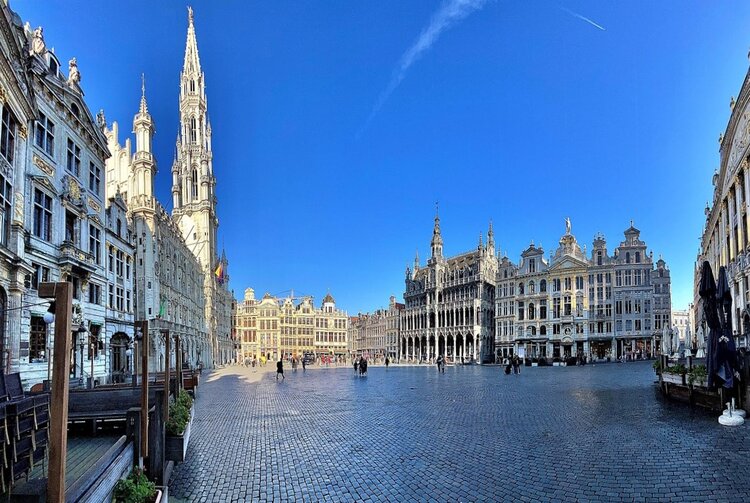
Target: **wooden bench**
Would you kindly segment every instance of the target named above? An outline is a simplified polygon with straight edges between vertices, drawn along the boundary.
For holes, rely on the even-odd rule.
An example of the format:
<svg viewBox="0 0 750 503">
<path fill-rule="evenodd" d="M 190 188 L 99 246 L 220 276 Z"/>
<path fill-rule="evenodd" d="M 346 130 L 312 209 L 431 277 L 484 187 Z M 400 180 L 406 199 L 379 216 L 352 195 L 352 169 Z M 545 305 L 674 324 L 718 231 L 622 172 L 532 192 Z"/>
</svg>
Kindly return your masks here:
<svg viewBox="0 0 750 503">
<path fill-rule="evenodd" d="M 92 423 L 92 432 L 96 432 L 99 421 L 122 421 L 126 419 L 128 409 L 141 406 L 141 387 L 136 387 L 126 386 L 126 387 L 86 390 L 72 390 L 69 394 L 68 423 L 83 422 Z M 155 395 L 157 390 L 161 390 L 164 388 L 150 386 L 149 391 L 149 409 L 155 402 Z"/>
</svg>

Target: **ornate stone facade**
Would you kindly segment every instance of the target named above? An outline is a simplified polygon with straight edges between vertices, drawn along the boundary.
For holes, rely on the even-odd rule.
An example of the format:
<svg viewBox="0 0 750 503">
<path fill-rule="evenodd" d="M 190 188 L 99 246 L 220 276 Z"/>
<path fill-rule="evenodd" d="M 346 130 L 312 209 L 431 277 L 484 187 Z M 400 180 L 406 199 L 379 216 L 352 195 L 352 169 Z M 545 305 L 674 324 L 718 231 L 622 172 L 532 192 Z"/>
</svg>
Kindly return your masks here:
<svg viewBox="0 0 750 503">
<path fill-rule="evenodd" d="M 25 181 L 19 199 L 24 209 L 24 259 L 32 271 L 26 276 L 23 304 L 31 307 L 22 311 L 20 331 L 19 367 L 27 384 L 39 382 L 48 377 L 50 349 L 53 345 L 53 326 L 44 326 L 42 317 L 47 308 L 37 296 L 37 286 L 44 281 L 70 281 L 73 285 L 74 323 L 84 324 L 89 333 L 75 337 L 70 375 L 83 381 L 91 377 L 102 382 L 108 380 L 112 370 L 109 355 L 109 342 L 105 327 L 107 278 L 105 249 L 106 227 L 104 179 L 104 164 L 109 155 L 106 140 L 84 100 L 77 65 L 71 63 L 67 77 L 62 72 L 62 67 L 56 55 L 45 47 L 40 29 L 32 31 L 28 23 L 23 30 L 26 46 L 32 48 L 25 65 L 29 72 L 30 85 L 27 89 L 35 102 L 36 118 L 28 152 Z"/>
<path fill-rule="evenodd" d="M 750 69 L 742 84 L 737 100 L 732 99 L 730 105 L 730 116 L 725 132 L 719 136 L 719 167 L 712 175 L 713 195 L 711 202 L 707 203 L 704 211 L 706 219 L 701 238 L 694 274 L 694 302 L 692 308 L 695 329 L 702 327 L 702 333 L 707 334 L 703 313 L 703 307 L 698 291 L 701 265 L 704 260 L 709 262 L 716 277 L 721 266 L 726 267 L 732 294 L 732 326 L 737 333 L 739 346 L 747 346 L 750 339 L 750 245 L 748 201 L 750 201 L 750 88 Z"/>
<path fill-rule="evenodd" d="M 149 113 L 144 90 L 138 112 L 135 116 L 133 129 L 136 136 L 135 153 L 131 153 L 131 143 L 129 138 L 122 146 L 119 141 L 119 125 L 114 121 L 111 129 L 104 128 L 112 156 L 107 162 L 107 197 L 121 197 L 127 204 L 128 219 L 135 248 L 134 257 L 135 288 L 134 309 L 136 319 L 150 321 L 151 344 L 149 365 L 151 370 L 161 370 L 164 363 L 164 342 L 158 335 L 160 329 L 169 329 L 171 334 L 180 337 L 186 363 L 210 365 L 211 345 L 207 334 L 204 308 L 203 269 L 186 244 L 176 223 L 154 196 L 154 176 L 156 172 L 156 161 L 152 152 L 154 125 Z M 141 362 L 137 356 L 135 362 Z"/>
<path fill-rule="evenodd" d="M 350 317 L 350 332 L 356 339 L 350 350 L 350 354 L 383 360 L 387 357 L 394 362 L 398 359 L 398 349 L 400 342 L 401 318 L 405 305 L 397 302 L 395 296 L 390 296 L 388 309 L 379 309 L 371 313 L 360 313 L 355 317 Z"/>
<path fill-rule="evenodd" d="M 448 258 L 443 257 L 443 243 L 439 218 L 436 214 L 431 245 L 431 256 L 424 268 L 420 265 L 418 255 L 415 259 L 413 270 L 407 266 L 405 280 L 406 290 L 404 294 L 405 306 L 401 316 L 401 327 L 399 360 L 404 361 L 427 361 L 444 354 L 448 361 L 490 361 L 494 359 L 495 319 L 495 294 L 498 260 L 495 254 L 494 232 L 491 223 L 488 232 L 488 243 L 484 245 L 481 233 L 477 249 Z"/>
<path fill-rule="evenodd" d="M 477 250 L 444 259 L 442 252 L 443 244 L 439 221 L 436 216 L 432 242 L 432 255 L 425 268 L 416 257 L 413 270 L 407 267 L 405 300 L 406 306 L 401 318 L 400 359 L 410 361 L 432 360 L 441 353 L 449 361 L 470 361 L 491 362 L 522 351 L 529 358 L 561 358 L 573 356 L 586 356 L 593 359 L 646 357 L 657 353 L 663 327 L 669 327 L 671 299 L 669 271 L 661 258 L 654 264 L 638 231 L 632 224 L 624 233 L 625 237 L 610 257 L 603 235 L 596 235 L 590 256 L 579 245 L 571 230 L 570 219 L 566 220 L 566 233 L 560 238 L 558 247 L 548 260 L 542 247 L 532 243 L 522 252 L 520 262 L 515 264 L 506 257 L 498 258 L 495 254 L 494 232 L 490 224 L 487 246 L 480 238 Z"/>
<path fill-rule="evenodd" d="M 243 362 L 249 359 L 264 357 L 273 362 L 280 357 L 299 357 L 309 353 L 317 355 L 345 356 L 347 352 L 347 313 L 335 307 L 335 301 L 331 295 L 327 294 L 318 310 L 314 307 L 312 297 L 303 297 L 298 301 L 292 296 L 281 299 L 274 297 L 267 293 L 261 300 L 256 300 L 253 288 L 247 288 L 243 300 L 237 302 L 233 324 L 233 329 L 239 349 L 239 360 Z"/>
<path fill-rule="evenodd" d="M 522 253 L 520 263 L 515 265 L 505 258 L 501 261 L 498 277 L 496 359 L 521 352 L 530 358 L 562 358 L 577 356 L 595 360 L 604 359 L 648 357 L 658 352 L 663 326 L 669 326 L 670 287 L 669 272 L 663 260 L 654 264 L 644 242 L 640 240 L 640 231 L 632 225 L 624 232 L 625 238 L 610 257 L 603 234 L 595 236 L 590 257 L 578 244 L 568 219 L 565 234 L 559 239 L 559 246 L 549 260 L 545 258 L 543 249 L 532 244 Z"/>
</svg>

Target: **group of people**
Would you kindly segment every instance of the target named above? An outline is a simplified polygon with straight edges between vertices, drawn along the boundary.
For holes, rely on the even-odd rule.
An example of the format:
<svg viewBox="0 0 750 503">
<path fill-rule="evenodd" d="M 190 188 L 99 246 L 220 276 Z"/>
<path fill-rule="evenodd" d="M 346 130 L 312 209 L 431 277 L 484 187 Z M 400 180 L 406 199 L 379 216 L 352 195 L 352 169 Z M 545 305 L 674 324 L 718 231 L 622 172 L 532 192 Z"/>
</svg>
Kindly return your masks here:
<svg viewBox="0 0 750 503">
<path fill-rule="evenodd" d="M 510 357 L 506 357 L 503 361 L 505 368 L 504 372 L 507 375 L 511 374 L 511 371 L 514 374 L 520 374 L 521 370 L 522 362 L 518 355 L 514 355 Z"/>
<path fill-rule="evenodd" d="M 353 363 L 355 374 L 356 375 L 358 371 L 360 377 L 367 375 L 367 361 L 362 355 L 359 359 L 355 358 Z"/>
</svg>

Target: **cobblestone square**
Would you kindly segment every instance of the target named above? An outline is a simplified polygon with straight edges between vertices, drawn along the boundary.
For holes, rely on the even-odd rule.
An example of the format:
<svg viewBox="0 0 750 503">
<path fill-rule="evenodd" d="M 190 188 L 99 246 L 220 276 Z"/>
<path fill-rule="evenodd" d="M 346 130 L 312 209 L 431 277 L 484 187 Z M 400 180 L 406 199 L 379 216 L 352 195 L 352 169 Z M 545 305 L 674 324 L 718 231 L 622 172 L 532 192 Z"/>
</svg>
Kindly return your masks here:
<svg viewBox="0 0 750 503">
<path fill-rule="evenodd" d="M 214 373 L 201 383 L 187 461 L 174 470 L 169 495 L 179 501 L 341 502 L 410 501 L 462 502 L 489 501 L 748 501 L 750 430 L 720 427 L 713 415 L 681 405 L 661 402 L 654 389 L 651 362 L 564 367 L 523 368 L 520 376 L 505 376 L 498 366 L 456 366 L 439 375 L 433 367 L 374 367 L 365 378 L 356 377 L 351 368 L 286 371 L 286 380 L 277 383 L 272 372 L 259 377 L 249 369 L 234 366 Z"/>
</svg>

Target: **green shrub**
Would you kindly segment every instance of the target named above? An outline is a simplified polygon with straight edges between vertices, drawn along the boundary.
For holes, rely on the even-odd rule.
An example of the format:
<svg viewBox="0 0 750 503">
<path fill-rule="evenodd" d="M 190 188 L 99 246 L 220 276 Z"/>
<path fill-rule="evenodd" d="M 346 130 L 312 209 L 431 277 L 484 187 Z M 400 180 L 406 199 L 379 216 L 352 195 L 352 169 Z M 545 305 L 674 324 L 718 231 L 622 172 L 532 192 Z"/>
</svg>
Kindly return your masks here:
<svg viewBox="0 0 750 503">
<path fill-rule="evenodd" d="M 672 366 L 667 367 L 665 370 L 666 373 L 678 375 L 683 375 L 687 373 L 687 369 L 683 364 L 679 364 L 679 363 Z"/>
<path fill-rule="evenodd" d="M 156 489 L 155 484 L 147 479 L 147 478 L 139 468 L 134 468 L 128 478 L 119 480 L 115 486 L 113 493 L 113 503 L 150 503 L 155 499 L 156 493 Z"/>
<path fill-rule="evenodd" d="M 182 389 L 174 402 L 169 405 L 169 419 L 166 424 L 166 432 L 170 435 L 182 435 L 184 432 L 190 419 L 190 412 L 193 400 L 187 392 Z"/>
<path fill-rule="evenodd" d="M 707 369 L 705 365 L 697 365 L 691 369 L 688 373 L 688 381 L 691 386 L 696 382 L 700 383 L 701 385 L 706 381 L 707 377 Z"/>
<path fill-rule="evenodd" d="M 652 365 L 653 367 L 657 372 L 661 370 L 661 361 L 662 360 L 658 359 L 654 361 Z"/>
</svg>

